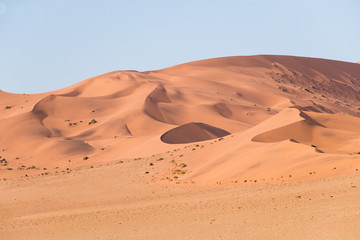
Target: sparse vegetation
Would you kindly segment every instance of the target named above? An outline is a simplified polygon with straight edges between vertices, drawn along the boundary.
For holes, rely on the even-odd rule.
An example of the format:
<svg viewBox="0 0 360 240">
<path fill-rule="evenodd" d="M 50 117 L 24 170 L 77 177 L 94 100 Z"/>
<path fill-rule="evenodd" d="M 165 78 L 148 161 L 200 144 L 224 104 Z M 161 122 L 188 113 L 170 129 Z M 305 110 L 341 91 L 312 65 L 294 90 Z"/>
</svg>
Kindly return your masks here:
<svg viewBox="0 0 360 240">
<path fill-rule="evenodd" d="M 185 171 L 184 171 L 180 169 L 174 169 L 173 172 L 173 174 L 181 174 L 179 175 L 185 174 Z"/>
</svg>

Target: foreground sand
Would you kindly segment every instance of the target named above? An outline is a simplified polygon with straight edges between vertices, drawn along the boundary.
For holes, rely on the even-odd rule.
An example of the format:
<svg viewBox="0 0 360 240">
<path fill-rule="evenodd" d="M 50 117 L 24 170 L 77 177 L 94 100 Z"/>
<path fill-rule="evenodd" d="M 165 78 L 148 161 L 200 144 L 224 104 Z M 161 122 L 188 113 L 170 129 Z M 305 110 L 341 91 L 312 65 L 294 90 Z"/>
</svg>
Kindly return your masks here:
<svg viewBox="0 0 360 240">
<path fill-rule="evenodd" d="M 360 239 L 360 178 L 359 174 L 301 182 L 296 182 L 272 184 L 268 183 L 236 186 L 219 186 L 205 189 L 197 187 L 190 183 L 173 186 L 160 186 L 156 184 L 147 184 L 138 180 L 136 176 L 139 172 L 139 161 L 129 163 L 119 164 L 84 170 L 58 176 L 43 176 L 25 179 L 10 180 L 0 183 L 0 239 L 39 239 L 163 239 Z"/>
</svg>

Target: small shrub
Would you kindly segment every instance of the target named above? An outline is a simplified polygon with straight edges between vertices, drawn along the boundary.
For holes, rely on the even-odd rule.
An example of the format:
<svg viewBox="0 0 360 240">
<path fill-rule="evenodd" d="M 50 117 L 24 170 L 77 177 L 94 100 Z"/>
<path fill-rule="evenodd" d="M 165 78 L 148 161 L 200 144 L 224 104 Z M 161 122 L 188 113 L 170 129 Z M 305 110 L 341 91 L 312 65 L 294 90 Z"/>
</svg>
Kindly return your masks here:
<svg viewBox="0 0 360 240">
<path fill-rule="evenodd" d="M 5 106 L 5 109 L 11 109 L 11 106 Z"/>
<path fill-rule="evenodd" d="M 84 160 L 88 160 L 90 158 L 88 156 L 84 156 L 83 159 Z"/>
<path fill-rule="evenodd" d="M 182 168 L 184 168 L 188 166 L 184 163 L 182 163 L 178 165 Z"/>
<path fill-rule="evenodd" d="M 88 123 L 89 125 L 94 124 L 98 122 L 94 119 L 93 119 Z"/>
</svg>

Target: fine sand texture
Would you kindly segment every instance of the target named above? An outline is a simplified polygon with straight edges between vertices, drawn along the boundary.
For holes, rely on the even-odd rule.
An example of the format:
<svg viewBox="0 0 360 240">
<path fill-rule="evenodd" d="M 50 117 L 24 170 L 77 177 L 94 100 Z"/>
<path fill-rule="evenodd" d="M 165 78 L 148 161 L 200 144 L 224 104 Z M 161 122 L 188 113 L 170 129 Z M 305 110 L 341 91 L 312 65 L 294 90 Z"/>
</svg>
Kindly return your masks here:
<svg viewBox="0 0 360 240">
<path fill-rule="evenodd" d="M 217 58 L 187 63 L 160 70 L 143 72 L 131 71 L 116 71 L 85 80 L 67 88 L 40 94 L 14 94 L 0 91 L 0 239 L 360 239 L 360 95 L 360 64 L 321 59 L 287 56 L 258 55 L 253 56 Z"/>
</svg>

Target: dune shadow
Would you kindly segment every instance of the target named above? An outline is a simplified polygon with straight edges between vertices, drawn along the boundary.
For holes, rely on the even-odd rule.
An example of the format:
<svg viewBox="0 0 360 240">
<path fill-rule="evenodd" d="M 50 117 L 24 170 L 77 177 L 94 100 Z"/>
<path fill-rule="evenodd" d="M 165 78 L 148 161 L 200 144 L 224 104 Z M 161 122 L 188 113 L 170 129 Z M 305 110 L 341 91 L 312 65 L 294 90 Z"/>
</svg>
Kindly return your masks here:
<svg viewBox="0 0 360 240">
<path fill-rule="evenodd" d="M 166 132 L 161 136 L 161 140 L 166 143 L 173 144 L 189 143 L 203 141 L 217 138 L 226 136 L 231 134 L 225 130 L 203 123 L 198 123 L 192 122 L 177 127 L 170 130 Z"/>
</svg>

